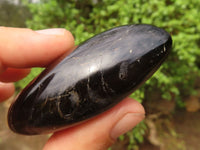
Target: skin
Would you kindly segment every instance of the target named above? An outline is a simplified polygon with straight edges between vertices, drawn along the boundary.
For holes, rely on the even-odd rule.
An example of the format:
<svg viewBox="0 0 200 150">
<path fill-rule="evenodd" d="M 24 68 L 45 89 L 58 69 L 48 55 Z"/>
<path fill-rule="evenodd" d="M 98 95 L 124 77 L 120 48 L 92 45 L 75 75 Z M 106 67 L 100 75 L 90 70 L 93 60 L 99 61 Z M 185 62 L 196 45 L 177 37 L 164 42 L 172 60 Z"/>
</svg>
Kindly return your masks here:
<svg viewBox="0 0 200 150">
<path fill-rule="evenodd" d="M 4 101 L 14 94 L 15 89 L 13 83 L 27 76 L 30 71 L 30 67 L 43 67 L 47 66 L 62 55 L 64 54 L 66 55 L 70 53 L 75 47 L 74 43 L 74 39 L 71 33 L 64 29 L 51 29 L 39 31 L 33 31 L 29 29 L 10 28 L 6 27 L 0 27 L 0 96 L 0 101 Z M 82 149 L 93 150 L 105 150 L 114 143 L 118 136 L 128 131 L 137 125 L 144 118 L 145 114 L 144 109 L 141 104 L 136 101 L 129 98 L 126 98 L 121 102 L 117 105 L 111 109 L 98 116 L 74 127 L 70 128 L 57 132 L 52 135 L 44 146 L 44 150 L 78 150 Z"/>
</svg>

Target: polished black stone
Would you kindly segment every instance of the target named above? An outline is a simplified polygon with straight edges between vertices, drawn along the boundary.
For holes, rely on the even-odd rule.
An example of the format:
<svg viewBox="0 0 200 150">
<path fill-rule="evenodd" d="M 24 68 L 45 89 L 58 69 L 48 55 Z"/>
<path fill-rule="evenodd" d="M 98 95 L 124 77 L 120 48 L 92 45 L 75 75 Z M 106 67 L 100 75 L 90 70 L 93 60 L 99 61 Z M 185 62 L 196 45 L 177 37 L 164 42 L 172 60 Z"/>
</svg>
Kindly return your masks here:
<svg viewBox="0 0 200 150">
<path fill-rule="evenodd" d="M 154 73 L 165 59 L 171 49 L 172 41 L 170 35 L 165 31 L 152 25 L 129 25 L 125 26 L 117 27 L 97 35 L 82 44 L 73 52 L 60 61 L 55 63 L 45 70 L 21 92 L 14 103 L 10 107 L 8 115 L 8 122 L 11 129 L 17 133 L 30 135 L 48 133 L 69 127 L 103 112 L 107 110 L 119 102 L 130 94 L 135 90 Z"/>
</svg>

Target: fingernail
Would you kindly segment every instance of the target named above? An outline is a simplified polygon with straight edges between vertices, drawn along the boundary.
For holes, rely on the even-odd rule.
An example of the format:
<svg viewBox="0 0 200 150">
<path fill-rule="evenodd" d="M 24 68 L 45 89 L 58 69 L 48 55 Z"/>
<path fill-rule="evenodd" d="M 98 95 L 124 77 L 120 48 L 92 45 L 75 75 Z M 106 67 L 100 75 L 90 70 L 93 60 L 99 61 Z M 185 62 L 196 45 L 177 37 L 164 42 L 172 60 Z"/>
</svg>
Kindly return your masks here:
<svg viewBox="0 0 200 150">
<path fill-rule="evenodd" d="M 51 29 L 37 30 L 36 32 L 41 34 L 52 35 L 64 35 L 64 34 L 66 30 L 63 28 L 55 28 Z"/>
<path fill-rule="evenodd" d="M 115 139 L 121 135 L 127 132 L 137 125 L 140 122 L 144 119 L 145 115 L 143 114 L 131 113 L 129 113 L 127 114 L 118 121 L 111 131 L 111 135 L 110 133 L 111 138 Z"/>
</svg>

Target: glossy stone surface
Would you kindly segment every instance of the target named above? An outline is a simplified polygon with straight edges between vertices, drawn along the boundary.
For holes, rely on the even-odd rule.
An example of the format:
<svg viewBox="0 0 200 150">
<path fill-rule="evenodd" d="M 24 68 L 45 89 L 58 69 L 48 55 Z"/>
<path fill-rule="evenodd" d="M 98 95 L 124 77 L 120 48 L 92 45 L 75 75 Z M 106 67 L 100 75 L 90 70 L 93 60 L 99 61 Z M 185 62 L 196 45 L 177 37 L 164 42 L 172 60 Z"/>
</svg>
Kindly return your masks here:
<svg viewBox="0 0 200 150">
<path fill-rule="evenodd" d="M 130 94 L 135 90 L 154 73 L 165 59 L 171 49 L 172 41 L 170 35 L 162 29 L 149 25 L 128 25 L 126 26 L 117 27 L 97 35 L 82 44 L 73 52 L 59 62 L 55 63 L 45 70 L 21 92 L 14 103 L 10 107 L 8 115 L 8 122 L 11 129 L 17 133 L 30 135 L 48 133 L 72 126 L 107 110 L 119 102 Z"/>
</svg>

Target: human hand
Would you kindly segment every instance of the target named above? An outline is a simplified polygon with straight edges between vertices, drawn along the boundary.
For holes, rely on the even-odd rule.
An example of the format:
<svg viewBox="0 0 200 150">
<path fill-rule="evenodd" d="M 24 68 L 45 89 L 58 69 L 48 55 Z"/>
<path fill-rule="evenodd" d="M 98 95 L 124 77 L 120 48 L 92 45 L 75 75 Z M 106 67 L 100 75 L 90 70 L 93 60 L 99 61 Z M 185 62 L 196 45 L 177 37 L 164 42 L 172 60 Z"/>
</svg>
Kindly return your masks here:
<svg viewBox="0 0 200 150">
<path fill-rule="evenodd" d="M 27 75 L 31 70 L 26 68 L 37 67 L 45 67 L 60 56 L 65 53 L 70 53 L 74 47 L 74 41 L 73 37 L 70 32 L 63 29 L 51 29 L 39 31 L 33 31 L 29 29 L 24 29 L 10 28 L 0 27 L 0 82 L 1 80 L 0 89 L 0 101 L 4 100 L 11 96 L 14 92 L 14 85 L 11 83 L 21 79 Z M 116 138 L 120 135 L 126 132 L 132 128 L 141 121 L 144 117 L 145 112 L 141 104 L 136 101 L 129 98 L 126 98 L 116 106 L 100 115 L 81 124 L 55 133 L 49 139 L 44 147 L 44 150 L 87 150 L 106 150 L 109 146 L 113 144 Z"/>
<path fill-rule="evenodd" d="M 74 41 L 73 37 L 70 32 L 63 29 L 59 30 L 54 29 L 52 30 L 47 30 L 39 31 L 35 32 L 29 29 L 22 29 L 12 28 L 0 27 L 0 82 L 1 80 L 0 87 L 0 101 L 4 100 L 10 97 L 14 92 L 14 85 L 10 82 L 14 82 L 19 80 L 26 76 L 30 71 L 29 67 L 42 67 L 46 66 L 61 55 L 66 52 L 70 52 L 74 46 Z"/>
</svg>

